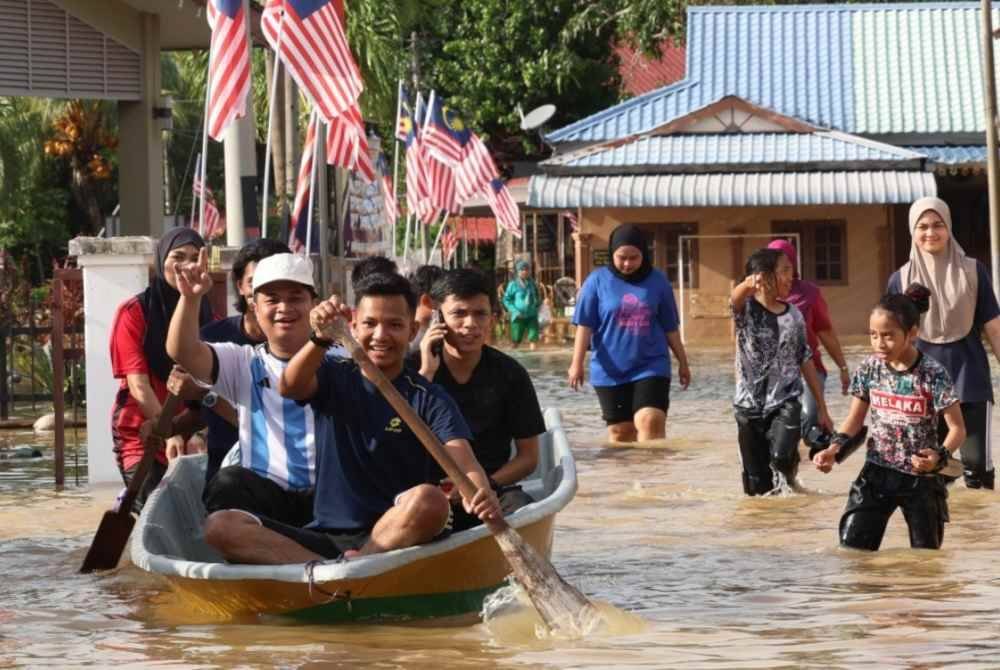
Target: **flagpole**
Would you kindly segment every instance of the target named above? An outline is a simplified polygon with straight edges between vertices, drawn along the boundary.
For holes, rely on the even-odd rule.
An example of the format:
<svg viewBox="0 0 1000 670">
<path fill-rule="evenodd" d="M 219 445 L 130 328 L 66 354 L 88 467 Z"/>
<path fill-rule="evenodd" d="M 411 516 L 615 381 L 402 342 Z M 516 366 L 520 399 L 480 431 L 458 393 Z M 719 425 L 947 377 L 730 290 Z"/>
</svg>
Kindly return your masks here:
<svg viewBox="0 0 1000 670">
<path fill-rule="evenodd" d="M 197 220 L 196 216 L 197 212 L 198 193 L 195 187 L 196 181 L 200 174 L 201 154 L 198 154 L 196 160 L 196 164 L 194 168 L 194 173 L 192 177 L 192 195 L 190 221 L 190 226 L 193 230 Z M 180 200 L 180 195 L 177 199 Z"/>
<path fill-rule="evenodd" d="M 274 69 L 271 83 L 266 137 L 264 173 L 263 178 L 262 207 L 261 238 L 267 238 L 268 206 L 269 186 L 271 155 L 273 117 L 275 112 L 276 94 L 276 89 L 281 68 L 280 49 L 283 33 L 285 13 L 283 9 L 279 22 L 278 34 L 275 47 Z M 293 142 L 295 138 L 286 138 L 287 143 Z"/>
<path fill-rule="evenodd" d="M 202 149 L 202 160 L 200 168 L 200 185 L 201 189 L 200 202 L 200 212 L 198 234 L 204 236 L 204 225 L 206 205 L 206 182 L 207 160 L 208 136 L 209 112 L 211 92 L 211 68 L 212 62 L 210 49 L 209 53 L 208 68 L 206 75 L 206 87 L 203 126 Z"/>
<path fill-rule="evenodd" d="M 318 145 L 320 133 L 320 124 L 317 119 L 317 111 L 314 105 L 310 120 L 310 126 L 315 123 L 314 145 L 310 175 L 310 189 L 307 208 L 306 226 L 306 244 L 304 253 L 307 258 L 311 258 L 311 246 L 312 226 L 313 210 L 317 171 L 318 159 Z"/>
<path fill-rule="evenodd" d="M 447 224 L 448 211 L 444 210 L 442 215 L 441 224 L 438 232 L 430 251 L 428 258 L 425 258 L 425 264 L 432 257 L 434 252 L 437 248 Z M 444 265 L 443 253 L 442 254 L 442 268 Z"/>
<path fill-rule="evenodd" d="M 398 178 L 399 156 L 399 147 L 400 143 L 398 137 L 394 135 L 394 153 L 393 176 L 393 200 L 398 203 Z M 392 257 L 397 257 L 396 246 L 396 239 L 398 212 L 398 209 L 393 217 L 392 230 Z M 402 98 L 402 80 L 399 80 L 397 98 L 397 109 L 396 132 L 398 132 Z"/>
<path fill-rule="evenodd" d="M 411 223 L 413 219 L 413 214 L 408 211 L 406 219 L 406 224 L 404 236 L 403 259 L 404 263 L 407 259 L 409 250 L 409 246 L 411 230 Z"/>
</svg>

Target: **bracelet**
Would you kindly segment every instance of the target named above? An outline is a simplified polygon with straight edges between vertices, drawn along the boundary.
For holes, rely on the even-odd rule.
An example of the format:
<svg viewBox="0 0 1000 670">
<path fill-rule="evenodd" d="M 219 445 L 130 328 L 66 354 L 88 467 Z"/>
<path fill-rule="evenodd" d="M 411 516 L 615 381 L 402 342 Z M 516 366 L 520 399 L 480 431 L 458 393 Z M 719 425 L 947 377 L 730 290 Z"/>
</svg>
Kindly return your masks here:
<svg viewBox="0 0 1000 670">
<path fill-rule="evenodd" d="M 833 436 L 830 441 L 830 446 L 837 444 L 838 450 L 841 448 L 851 440 L 851 436 L 845 433 L 841 432 L 836 432 Z"/>
<path fill-rule="evenodd" d="M 316 335 L 315 331 L 310 334 L 309 341 L 321 348 L 328 349 L 336 343 L 332 339 L 324 338 Z"/>
</svg>

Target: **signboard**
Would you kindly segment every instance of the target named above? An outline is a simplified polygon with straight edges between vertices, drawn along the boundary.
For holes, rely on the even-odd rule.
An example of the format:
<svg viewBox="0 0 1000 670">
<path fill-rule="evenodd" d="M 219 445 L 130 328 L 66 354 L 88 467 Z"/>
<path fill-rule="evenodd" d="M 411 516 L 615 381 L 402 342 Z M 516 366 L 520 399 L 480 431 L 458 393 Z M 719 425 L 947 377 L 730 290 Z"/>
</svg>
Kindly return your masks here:
<svg viewBox="0 0 1000 670">
<path fill-rule="evenodd" d="M 592 252 L 592 267 L 601 267 L 609 265 L 609 253 L 607 249 L 594 249 Z"/>
</svg>

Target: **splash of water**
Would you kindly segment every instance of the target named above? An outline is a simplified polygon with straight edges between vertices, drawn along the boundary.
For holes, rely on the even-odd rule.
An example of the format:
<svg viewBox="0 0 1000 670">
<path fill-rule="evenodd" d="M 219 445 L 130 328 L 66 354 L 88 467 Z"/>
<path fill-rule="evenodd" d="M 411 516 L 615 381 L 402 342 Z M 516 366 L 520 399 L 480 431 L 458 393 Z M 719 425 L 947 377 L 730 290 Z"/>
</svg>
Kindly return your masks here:
<svg viewBox="0 0 1000 670">
<path fill-rule="evenodd" d="M 640 633 L 646 630 L 647 623 L 640 616 L 619 609 L 608 603 L 599 601 L 593 603 L 595 607 L 587 615 L 569 625 L 561 625 L 554 631 L 547 628 L 531 604 L 528 597 L 519 585 L 509 580 L 507 585 L 488 596 L 484 602 L 481 617 L 494 642 L 502 646 L 520 645 L 544 643 L 549 644 L 570 641 L 623 636 Z"/>
</svg>

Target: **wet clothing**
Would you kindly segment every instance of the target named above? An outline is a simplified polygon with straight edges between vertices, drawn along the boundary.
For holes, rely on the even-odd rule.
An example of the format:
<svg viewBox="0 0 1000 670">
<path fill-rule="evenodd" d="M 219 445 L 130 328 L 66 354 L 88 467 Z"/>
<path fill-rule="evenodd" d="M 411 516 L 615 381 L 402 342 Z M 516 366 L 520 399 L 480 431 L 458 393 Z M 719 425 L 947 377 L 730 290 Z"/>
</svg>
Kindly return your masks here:
<svg viewBox="0 0 1000 670">
<path fill-rule="evenodd" d="M 140 513 L 147 499 L 162 479 L 166 472 L 166 465 L 155 459 L 151 465 L 145 480 L 141 486 L 132 506 L 132 511 L 136 514 Z M 121 471 L 123 481 L 126 486 L 130 483 L 139 465 L 137 460 L 132 466 L 127 469 Z"/>
<path fill-rule="evenodd" d="M 145 317 L 138 296 L 131 298 L 120 305 L 114 318 L 111 330 L 110 351 L 113 376 L 120 381 L 112 408 L 112 441 L 119 469 L 122 473 L 133 470 L 141 458 L 144 448 L 139 435 L 140 427 L 147 420 L 138 403 L 130 394 L 127 381 L 127 374 L 147 374 L 153 391 L 161 406 L 167 398 L 166 379 L 158 376 L 150 369 L 143 348 L 146 325 Z M 155 457 L 159 463 L 166 465 L 166 455 L 161 450 Z M 177 415 L 185 411 L 182 405 L 177 411 Z"/>
<path fill-rule="evenodd" d="M 200 407 L 201 420 L 207 427 L 207 453 L 208 463 L 206 471 L 206 482 L 209 482 L 219 469 L 226 455 L 239 440 L 237 428 L 207 407 Z M 250 339 L 243 326 L 244 315 L 237 315 L 216 321 L 202 328 L 200 334 L 201 340 L 207 343 L 215 343 L 228 342 L 239 345 L 255 345 L 261 343 Z"/>
<path fill-rule="evenodd" d="M 369 531 L 383 514 L 392 507 L 397 495 L 420 484 L 438 484 L 444 474 L 406 424 L 396 413 L 373 384 L 366 379 L 353 361 L 326 357 L 317 372 L 317 391 L 308 404 L 322 421 L 317 420 L 316 439 L 320 446 L 313 528 L 335 529 L 339 532 Z M 391 382 L 443 444 L 456 439 L 472 440 L 472 434 L 454 402 L 441 387 L 430 383 L 409 367 Z"/>
<path fill-rule="evenodd" d="M 994 472 L 989 434 L 989 412 L 984 411 L 985 406 L 992 404 L 994 398 L 988 356 L 982 340 L 982 332 L 984 325 L 1000 315 L 1000 306 L 992 289 L 991 279 L 987 267 L 976 261 L 977 284 L 975 310 L 972 328 L 964 338 L 943 344 L 937 344 L 917 339 L 917 348 L 943 365 L 953 381 L 956 392 L 963 405 L 963 417 L 967 407 L 982 406 L 966 420 L 967 437 L 961 446 L 962 459 L 966 469 L 965 480 L 967 486 L 974 488 L 984 487 L 993 488 Z M 888 293 L 902 293 L 900 274 L 897 270 L 890 278 L 887 289 Z"/>
<path fill-rule="evenodd" d="M 669 408 L 670 378 L 657 376 L 644 378 L 637 381 L 615 386 L 595 386 L 602 412 L 602 418 L 607 425 L 633 421 L 634 416 L 639 410 L 647 407 L 662 410 L 665 414 Z"/>
<path fill-rule="evenodd" d="M 278 391 L 280 377 L 288 362 L 270 354 L 266 344 L 254 346 L 229 343 L 213 343 L 208 345 L 213 353 L 212 390 L 231 402 L 237 410 L 241 465 L 259 475 L 270 479 L 284 489 L 307 490 L 316 487 L 316 448 L 317 420 L 311 408 L 281 396 Z"/>
<path fill-rule="evenodd" d="M 943 541 L 945 524 L 949 519 L 947 503 L 947 491 L 943 478 L 938 475 L 921 476 L 909 474 L 868 461 L 864 466 L 851 487 L 847 504 L 839 526 L 841 544 L 851 548 L 875 551 L 879 549 L 890 517 L 897 508 L 901 508 L 909 530 L 910 546 L 914 548 L 938 549 Z"/>
<path fill-rule="evenodd" d="M 795 481 L 800 459 L 798 449 L 801 434 L 800 429 L 801 406 L 797 400 L 789 399 L 763 416 L 737 408 L 735 414 L 738 430 L 738 439 L 744 492 L 751 496 L 768 494 L 780 486 L 782 476 L 788 485 Z"/>
<path fill-rule="evenodd" d="M 932 358 L 918 352 L 917 359 L 909 369 L 902 371 L 895 370 L 876 356 L 869 356 L 854 373 L 849 392 L 869 405 L 870 423 L 867 461 L 908 474 L 916 474 L 910 458 L 924 448 L 936 449 L 938 445 L 937 433 L 939 416 L 942 411 L 958 402 L 952 383 L 945 368 Z"/>
<path fill-rule="evenodd" d="M 531 317 L 522 317 L 512 318 L 510 323 L 511 331 L 511 341 L 515 344 L 520 344 L 526 336 L 529 342 L 537 342 L 539 338 L 539 321 L 536 315 Z"/>
<path fill-rule="evenodd" d="M 265 516 L 290 525 L 301 527 L 309 523 L 313 517 L 313 489 L 291 490 L 283 488 L 272 480 L 261 476 L 249 469 L 241 466 L 228 466 L 220 470 L 208 483 L 203 494 L 203 499 L 207 512 L 233 509 L 246 511 L 258 516 Z"/>
<path fill-rule="evenodd" d="M 960 448 L 960 452 L 964 470 L 964 481 L 968 488 L 995 489 L 995 470 L 992 458 L 991 422 L 993 403 L 986 401 L 981 402 L 962 402 L 960 406 L 966 430 L 966 437 Z M 938 441 L 942 443 L 948 431 L 946 423 L 942 417 L 938 424 Z"/>
<path fill-rule="evenodd" d="M 590 371 L 590 381 L 593 386 L 614 386 L 656 376 L 669 378 L 671 374 L 671 362 L 665 333 L 677 331 L 679 325 L 677 309 L 671 285 L 663 273 L 654 269 L 640 282 L 626 281 L 616 276 L 606 266 L 591 272 L 580 291 L 573 319 L 575 325 L 588 327 L 592 329 Z"/>
<path fill-rule="evenodd" d="M 803 393 L 800 399 L 802 404 L 801 427 L 801 432 L 803 436 L 807 435 L 811 428 L 818 426 L 818 404 L 807 384 L 803 381 Z M 817 373 L 817 375 L 821 391 L 825 388 L 825 384 L 827 379 L 826 371 Z"/>
<path fill-rule="evenodd" d="M 771 414 L 789 400 L 797 400 L 803 392 L 801 368 L 813 355 L 807 343 L 805 322 L 797 307 L 788 304 L 780 314 L 773 313 L 752 297 L 747 299 L 740 310 L 733 309 L 737 343 L 736 358 L 736 383 L 734 407 L 748 416 L 764 417 Z"/>
<path fill-rule="evenodd" d="M 529 438 L 540 435 L 546 430 L 543 414 L 532 382 L 525 368 L 510 356 L 490 346 L 483 346 L 481 358 L 466 383 L 457 382 L 444 362 L 439 366 L 432 382 L 442 387 L 455 402 L 472 432 L 471 444 L 475 455 L 487 475 L 492 475 L 511 459 L 512 440 Z"/>
</svg>

